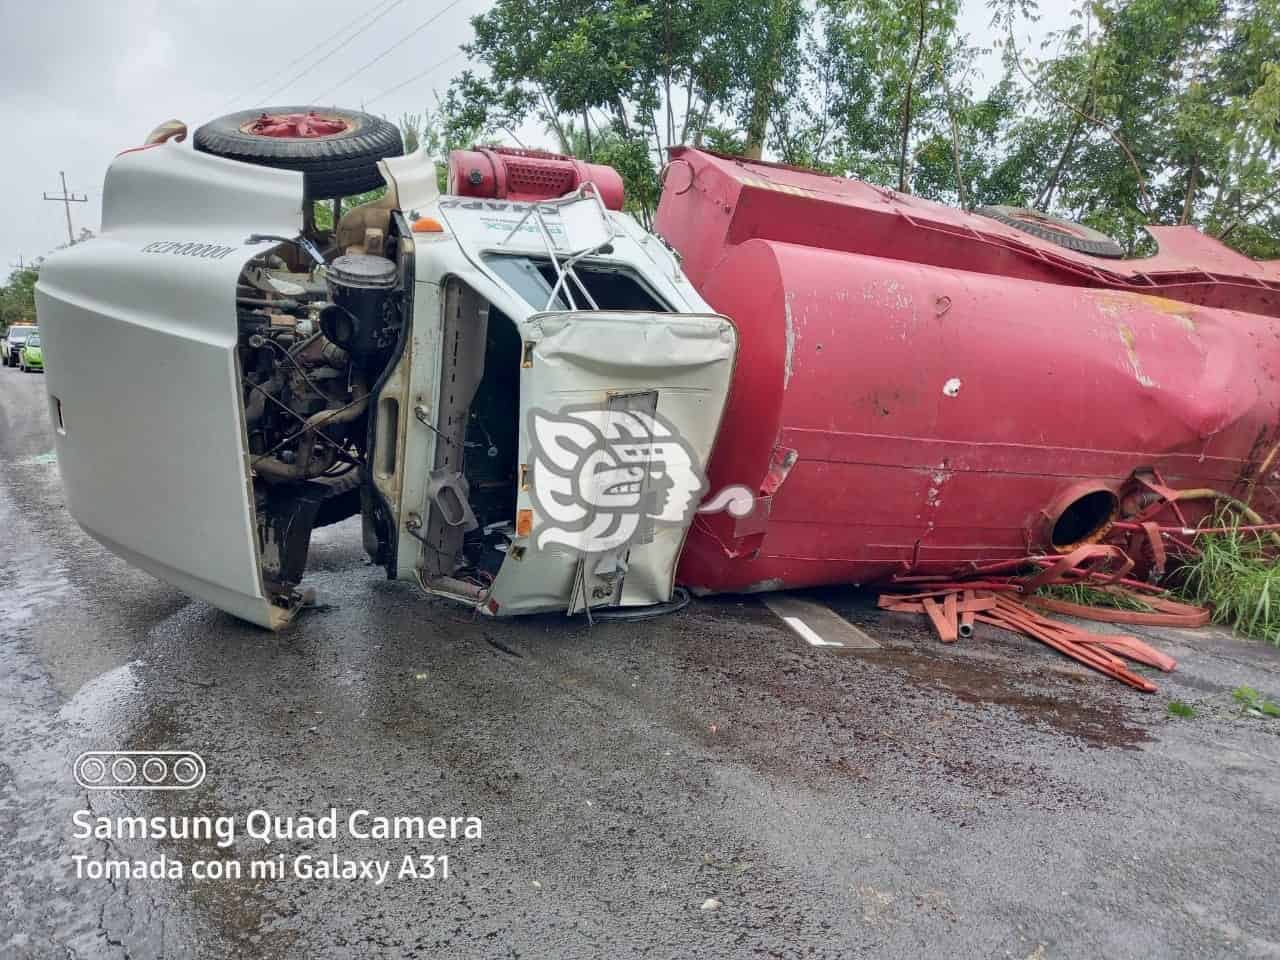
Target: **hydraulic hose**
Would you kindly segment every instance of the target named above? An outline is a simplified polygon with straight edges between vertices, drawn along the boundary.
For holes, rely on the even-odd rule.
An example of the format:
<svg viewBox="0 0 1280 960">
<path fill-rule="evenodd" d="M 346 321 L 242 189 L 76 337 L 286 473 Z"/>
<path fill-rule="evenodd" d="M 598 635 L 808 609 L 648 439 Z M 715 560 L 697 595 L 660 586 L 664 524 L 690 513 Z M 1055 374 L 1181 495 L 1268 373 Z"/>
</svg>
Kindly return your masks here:
<svg viewBox="0 0 1280 960">
<path fill-rule="evenodd" d="M 1194 488 L 1176 491 L 1170 501 L 1201 500 L 1206 499 L 1220 501 L 1228 504 L 1239 511 L 1250 524 L 1257 526 L 1266 526 L 1266 520 L 1246 503 L 1227 493 L 1210 488 Z M 1280 533 L 1271 530 L 1267 536 L 1276 546 L 1280 548 Z"/>
<path fill-rule="evenodd" d="M 687 588 L 677 586 L 674 590 L 671 601 L 636 607 L 615 607 L 591 610 L 590 617 L 594 620 L 618 621 L 631 622 L 651 619 L 677 612 L 685 608 L 692 600 Z"/>
</svg>

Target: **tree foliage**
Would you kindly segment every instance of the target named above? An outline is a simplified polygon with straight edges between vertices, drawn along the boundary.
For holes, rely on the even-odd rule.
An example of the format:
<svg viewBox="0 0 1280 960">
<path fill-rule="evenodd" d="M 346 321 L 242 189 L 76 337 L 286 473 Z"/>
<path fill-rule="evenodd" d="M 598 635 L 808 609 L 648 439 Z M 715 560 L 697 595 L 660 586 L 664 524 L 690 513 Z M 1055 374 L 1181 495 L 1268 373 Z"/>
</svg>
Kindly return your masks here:
<svg viewBox="0 0 1280 960">
<path fill-rule="evenodd" d="M 570 144 L 583 159 L 616 164 L 626 177 L 633 210 L 648 222 L 658 193 L 657 175 L 669 146 L 684 142 L 701 142 L 710 128 L 731 124 L 742 130 L 742 150 L 756 156 L 763 150 L 778 86 L 796 54 L 809 17 L 802 0 L 763 0 L 745 4 L 728 0 L 498 0 L 489 11 L 473 19 L 475 39 L 467 50 L 484 72 L 467 71 L 453 81 L 445 102 L 449 136 L 461 129 L 511 137 L 529 119 L 539 121 L 562 148 Z"/>
<path fill-rule="evenodd" d="M 486 138 L 513 141 L 532 123 L 544 129 L 553 147 L 621 170 L 633 211 L 648 223 L 660 191 L 658 175 L 670 145 L 689 143 L 854 176 L 967 208 L 988 203 L 1027 204 L 1092 224 L 1140 251 L 1145 223 L 1193 223 L 1250 255 L 1280 257 L 1280 0 L 1074 0 L 1071 25 L 1033 48 L 1018 39 L 1039 13 L 1036 0 L 988 0 L 993 22 L 980 44 L 958 29 L 961 0 L 499 0 L 473 20 L 475 40 L 467 49 L 476 66 L 456 77 L 428 124 L 440 149 Z M 1002 57 L 1003 73 L 979 91 L 974 61 L 994 48 Z"/>
<path fill-rule="evenodd" d="M 36 322 L 34 289 L 38 276 L 38 267 L 26 267 L 21 269 L 15 269 L 10 273 L 6 282 L 0 288 L 0 332 L 6 331 L 11 324 Z"/>
</svg>

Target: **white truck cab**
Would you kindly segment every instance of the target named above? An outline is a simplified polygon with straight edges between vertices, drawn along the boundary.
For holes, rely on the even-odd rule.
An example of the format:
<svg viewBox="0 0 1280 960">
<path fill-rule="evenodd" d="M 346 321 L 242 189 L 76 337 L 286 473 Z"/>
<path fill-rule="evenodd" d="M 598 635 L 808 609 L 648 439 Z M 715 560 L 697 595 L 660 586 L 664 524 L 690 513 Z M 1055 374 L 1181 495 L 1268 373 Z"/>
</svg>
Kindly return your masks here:
<svg viewBox="0 0 1280 960">
<path fill-rule="evenodd" d="M 332 230 L 318 230 L 311 217 L 315 173 L 275 168 L 201 150 L 163 141 L 118 156 L 107 174 L 99 238 L 51 256 L 36 288 L 51 414 L 69 510 L 86 530 L 123 558 L 228 612 L 275 630 L 302 605 L 306 555 L 313 528 L 360 514 L 367 553 L 391 576 L 495 615 L 645 606 L 670 601 L 682 542 L 706 487 L 703 477 L 727 396 L 737 349 L 734 327 L 700 300 L 669 251 L 625 213 L 607 208 L 589 181 L 560 197 L 531 202 L 440 195 L 435 166 L 421 154 L 383 157 L 375 165 L 386 190 L 381 199 L 341 212 Z M 368 135 L 374 118 L 335 110 L 326 122 Z M 266 129 L 251 110 L 227 130 Z"/>
</svg>

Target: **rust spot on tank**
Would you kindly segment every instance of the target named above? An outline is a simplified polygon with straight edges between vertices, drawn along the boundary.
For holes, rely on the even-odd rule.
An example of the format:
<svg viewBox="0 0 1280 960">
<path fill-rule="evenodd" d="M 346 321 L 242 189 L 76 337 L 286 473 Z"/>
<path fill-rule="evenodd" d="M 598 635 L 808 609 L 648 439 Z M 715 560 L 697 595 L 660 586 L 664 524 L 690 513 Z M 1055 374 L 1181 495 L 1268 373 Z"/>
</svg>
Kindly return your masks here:
<svg viewBox="0 0 1280 960">
<path fill-rule="evenodd" d="M 1189 318 L 1193 316 L 1195 307 L 1191 304 L 1183 301 L 1147 294 L 1134 293 L 1128 295 L 1133 297 L 1155 310 L 1166 315 L 1185 317 Z"/>
<path fill-rule="evenodd" d="M 1197 328 L 1194 304 L 1159 296 L 1125 291 L 1097 290 L 1088 292 L 1101 313 L 1113 319 L 1141 307 L 1175 319 L 1188 333 L 1194 333 Z"/>
<path fill-rule="evenodd" d="M 1136 348 L 1136 339 L 1133 330 L 1125 324 L 1121 323 L 1116 326 L 1125 348 L 1130 367 L 1136 379 L 1142 386 L 1149 387 L 1156 386 L 1155 382 L 1143 373 L 1140 360 Z"/>
</svg>

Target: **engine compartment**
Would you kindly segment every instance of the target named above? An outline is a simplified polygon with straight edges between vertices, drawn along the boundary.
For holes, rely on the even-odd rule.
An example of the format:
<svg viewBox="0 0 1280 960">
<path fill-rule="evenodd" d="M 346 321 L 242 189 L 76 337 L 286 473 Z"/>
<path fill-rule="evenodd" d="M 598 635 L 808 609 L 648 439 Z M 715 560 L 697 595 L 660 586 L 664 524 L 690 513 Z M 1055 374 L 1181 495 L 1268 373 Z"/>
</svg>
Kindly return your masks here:
<svg viewBox="0 0 1280 960">
<path fill-rule="evenodd" d="M 335 233 L 321 233 L 310 227 L 300 238 L 262 237 L 271 246 L 247 262 L 236 285 L 238 364 L 261 569 L 265 589 L 278 605 L 290 605 L 304 573 L 312 530 L 366 513 L 366 547 L 375 563 L 388 561 L 394 531 L 375 487 L 368 482 L 374 437 L 372 397 L 380 379 L 403 347 L 413 258 L 401 255 L 402 222 L 388 216 L 387 229 L 366 229 L 362 242 L 341 247 Z"/>
</svg>

